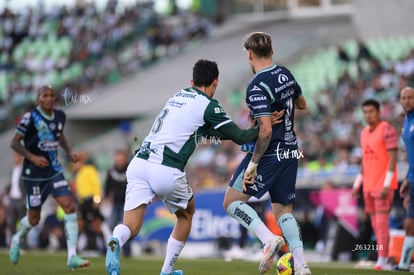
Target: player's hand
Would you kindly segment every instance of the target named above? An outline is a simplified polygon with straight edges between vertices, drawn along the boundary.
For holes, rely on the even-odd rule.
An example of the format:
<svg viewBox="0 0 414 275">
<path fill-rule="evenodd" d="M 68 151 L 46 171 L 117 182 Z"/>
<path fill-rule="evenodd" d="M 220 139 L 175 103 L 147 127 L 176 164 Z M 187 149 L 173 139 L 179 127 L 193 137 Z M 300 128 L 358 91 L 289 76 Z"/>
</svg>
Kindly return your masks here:
<svg viewBox="0 0 414 275">
<path fill-rule="evenodd" d="M 381 192 L 381 199 L 383 199 L 387 198 L 390 192 L 390 188 L 388 187 L 384 187 L 382 191 Z"/>
<path fill-rule="evenodd" d="M 49 162 L 46 158 L 42 156 L 32 155 L 30 159 L 31 162 L 38 167 L 43 168 L 45 168 L 49 166 Z"/>
<path fill-rule="evenodd" d="M 283 109 L 279 111 L 276 111 L 272 112 L 271 121 L 272 126 L 276 124 L 278 124 L 282 122 L 283 122 L 283 117 L 285 113 L 285 110 Z"/>
<path fill-rule="evenodd" d="M 246 184 L 250 184 L 250 185 L 254 184 L 257 174 L 257 164 L 253 162 L 249 162 L 248 166 L 245 171 L 243 178 L 242 185 L 242 190 L 245 191 L 247 190 Z"/>
<path fill-rule="evenodd" d="M 73 152 L 69 154 L 70 160 L 75 163 L 79 161 L 79 155 L 77 153 Z"/>
<path fill-rule="evenodd" d="M 410 197 L 409 196 L 405 196 L 403 199 L 403 206 L 405 210 L 408 210 L 409 205 L 410 201 Z"/>
<path fill-rule="evenodd" d="M 404 198 L 408 196 L 408 190 L 409 192 L 408 185 L 408 181 L 406 177 L 403 181 L 403 182 L 400 187 L 399 193 L 401 198 Z"/>
<path fill-rule="evenodd" d="M 352 191 L 352 198 L 356 200 L 360 199 L 359 198 L 359 188 L 353 188 Z"/>
</svg>

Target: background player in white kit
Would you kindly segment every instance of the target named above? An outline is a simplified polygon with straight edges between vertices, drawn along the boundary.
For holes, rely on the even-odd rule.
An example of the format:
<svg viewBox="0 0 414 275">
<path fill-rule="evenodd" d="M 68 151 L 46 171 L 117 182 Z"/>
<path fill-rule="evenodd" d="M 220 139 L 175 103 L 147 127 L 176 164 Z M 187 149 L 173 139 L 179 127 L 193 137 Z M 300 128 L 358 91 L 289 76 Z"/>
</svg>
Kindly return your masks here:
<svg viewBox="0 0 414 275">
<path fill-rule="evenodd" d="M 208 60 L 198 60 L 193 67 L 193 78 L 191 82 L 191 87 L 178 91 L 166 104 L 157 117 L 148 135 L 143 142 L 140 148 L 130 163 L 127 170 L 127 184 L 123 224 L 119 224 L 114 228 L 113 235 L 109 242 L 106 257 L 106 269 L 109 275 L 120 274 L 120 249 L 126 241 L 139 233 L 142 225 L 146 208 L 155 196 L 161 199 L 170 212 L 176 215 L 177 221 L 168 241 L 165 259 L 160 275 L 170 274 L 175 275 L 185 274 L 182 270 L 174 270 L 174 265 L 184 246 L 190 232 L 194 208 L 193 192 L 187 181 L 184 168 L 189 158 L 195 149 L 199 140 L 206 136 L 216 136 L 223 139 L 230 139 L 239 144 L 255 140 L 258 132 L 257 128 L 242 130 L 231 120 L 217 100 L 213 99 L 218 83 L 219 70 L 216 63 Z"/>
</svg>

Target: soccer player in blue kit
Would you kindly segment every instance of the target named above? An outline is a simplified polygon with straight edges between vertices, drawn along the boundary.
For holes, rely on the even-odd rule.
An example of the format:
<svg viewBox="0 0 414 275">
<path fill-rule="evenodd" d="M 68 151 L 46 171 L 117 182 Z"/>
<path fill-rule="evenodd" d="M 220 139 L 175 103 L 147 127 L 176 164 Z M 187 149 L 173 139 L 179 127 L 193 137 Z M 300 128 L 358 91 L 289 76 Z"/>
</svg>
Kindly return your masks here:
<svg viewBox="0 0 414 275">
<path fill-rule="evenodd" d="M 264 254 L 259 265 L 259 272 L 264 273 L 271 269 L 276 254 L 285 242 L 282 237 L 276 236 L 270 231 L 252 208 L 246 203 L 250 196 L 260 197 L 268 191 L 271 197 L 273 213 L 293 255 L 295 264 L 295 275 L 310 275 L 311 272 L 304 258 L 303 246 L 297 221 L 292 214 L 292 204 L 295 198 L 295 186 L 299 159 L 302 157 L 302 153 L 298 148 L 298 144 L 294 130 L 294 121 L 295 109 L 306 109 L 306 101 L 302 93 L 301 88 L 289 70 L 273 63 L 273 53 L 271 36 L 263 32 L 254 32 L 245 36 L 243 46 L 246 51 L 252 71 L 255 75 L 247 88 L 246 101 L 251 117 L 259 127 L 259 134 L 255 144 L 248 146 L 247 153 L 233 175 L 225 194 L 223 205 L 228 214 L 234 218 L 242 225 L 255 233 L 264 246 Z M 271 112 L 284 110 L 284 118 L 282 122 L 272 126 L 271 119 Z"/>
<path fill-rule="evenodd" d="M 17 127 L 16 132 L 11 141 L 11 148 L 16 152 L 24 156 L 24 160 L 22 174 L 26 193 L 27 215 L 21 219 L 16 234 L 12 235 L 11 245 L 9 251 L 9 257 L 13 264 L 17 264 L 20 256 L 20 244 L 21 240 L 28 232 L 31 228 L 39 223 L 42 205 L 46 200 L 49 194 L 53 196 L 57 203 L 65 211 L 64 222 L 68 253 L 67 266 L 71 269 L 88 266 L 90 262 L 79 257 L 76 252 L 76 248 L 78 237 L 78 227 L 76 209 L 71 191 L 68 183 L 64 177 L 61 164 L 59 162 L 57 154 L 59 145 L 67 152 L 72 162 L 78 161 L 78 155 L 73 152 L 63 133 L 66 115 L 63 111 L 54 109 L 54 104 L 56 99 L 54 90 L 48 86 L 42 86 L 38 91 L 37 96 L 38 106 L 31 111 L 24 114 Z"/>
<path fill-rule="evenodd" d="M 407 212 L 407 216 L 404 223 L 404 228 L 406 234 L 402 249 L 402 254 L 397 269 L 403 271 L 409 271 L 412 256 L 412 252 L 414 249 L 414 88 L 406 87 L 401 90 L 400 97 L 400 103 L 406 114 L 404 121 L 402 132 L 402 138 L 404 142 L 406 150 L 406 154 L 408 159 L 409 168 L 406 176 L 400 188 L 400 196 L 405 199 L 408 195 L 409 202 Z"/>
</svg>

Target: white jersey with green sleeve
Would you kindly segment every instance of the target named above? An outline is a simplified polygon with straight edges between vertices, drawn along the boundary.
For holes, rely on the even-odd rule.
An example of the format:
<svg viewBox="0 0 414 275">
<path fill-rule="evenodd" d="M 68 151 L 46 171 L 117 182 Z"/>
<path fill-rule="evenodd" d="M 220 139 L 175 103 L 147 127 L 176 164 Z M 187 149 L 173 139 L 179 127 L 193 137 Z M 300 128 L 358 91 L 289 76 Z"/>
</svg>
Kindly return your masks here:
<svg viewBox="0 0 414 275">
<path fill-rule="evenodd" d="M 172 97 L 167 102 L 156 118 L 148 135 L 144 140 L 137 154 L 137 157 L 153 162 L 162 164 L 171 167 L 177 168 L 183 171 L 186 164 L 189 158 L 195 149 L 200 139 L 208 134 L 209 130 L 213 129 L 216 130 L 225 125 L 232 122 L 218 101 L 208 96 L 204 93 L 195 88 L 188 88 L 179 91 Z"/>
</svg>

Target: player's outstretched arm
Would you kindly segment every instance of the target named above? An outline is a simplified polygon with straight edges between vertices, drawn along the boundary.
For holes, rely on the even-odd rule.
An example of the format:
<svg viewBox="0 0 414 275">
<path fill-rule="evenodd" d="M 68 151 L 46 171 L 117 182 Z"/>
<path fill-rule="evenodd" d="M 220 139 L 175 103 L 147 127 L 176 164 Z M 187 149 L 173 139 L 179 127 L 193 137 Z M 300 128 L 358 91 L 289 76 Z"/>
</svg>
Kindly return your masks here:
<svg viewBox="0 0 414 275">
<path fill-rule="evenodd" d="M 226 124 L 215 130 L 213 130 L 209 131 L 208 135 L 211 137 L 215 136 L 221 139 L 227 140 L 231 140 L 240 145 L 244 144 L 245 143 L 253 141 L 257 138 L 258 134 L 258 129 L 257 127 L 246 129 L 242 129 L 237 126 L 234 122 L 231 122 Z"/>
</svg>

